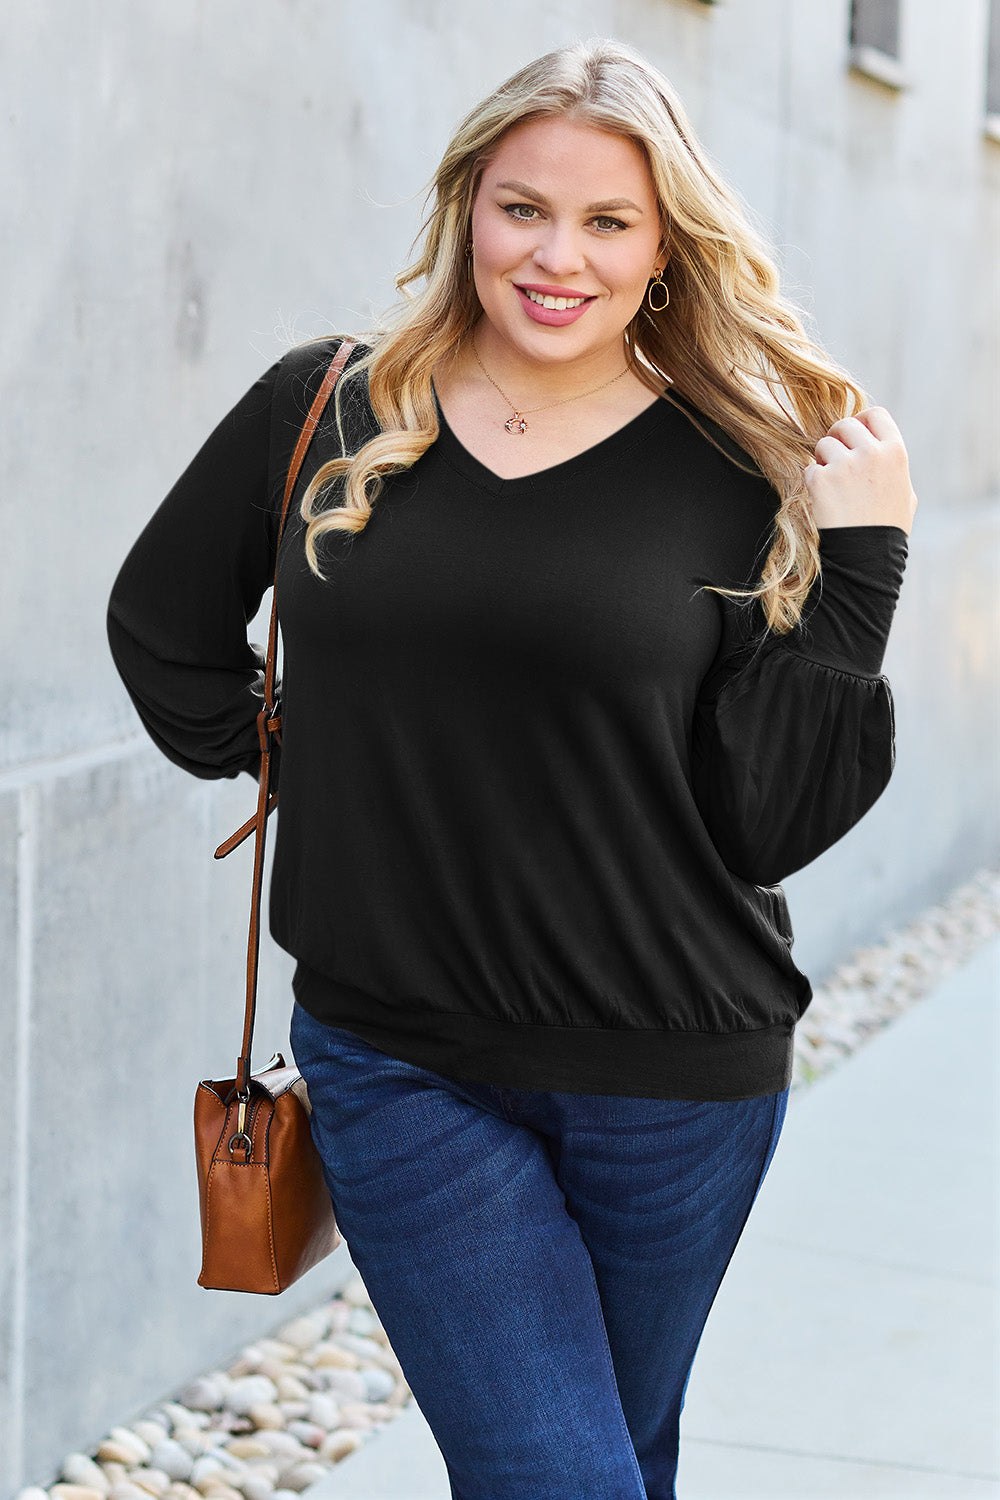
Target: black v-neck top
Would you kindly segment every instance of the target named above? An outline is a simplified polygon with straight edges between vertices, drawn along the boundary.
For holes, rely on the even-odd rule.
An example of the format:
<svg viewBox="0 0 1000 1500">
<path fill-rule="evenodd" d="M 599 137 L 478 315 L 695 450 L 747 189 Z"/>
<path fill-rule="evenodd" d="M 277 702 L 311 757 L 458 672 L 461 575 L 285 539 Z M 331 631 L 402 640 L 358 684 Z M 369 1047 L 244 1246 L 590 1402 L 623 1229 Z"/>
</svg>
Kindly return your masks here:
<svg viewBox="0 0 1000 1500">
<path fill-rule="evenodd" d="M 894 765 L 892 698 L 880 667 L 906 559 L 906 533 L 889 525 L 821 531 L 822 585 L 811 592 L 801 626 L 785 637 L 766 633 L 761 612 L 703 589 L 754 584 L 770 544 L 778 497 L 750 459 L 703 416 L 670 395 L 580 455 L 531 475 L 502 480 L 470 454 L 447 425 L 414 467 L 389 479 L 363 532 L 327 534 L 320 543 L 325 582 L 307 568 L 297 500 L 318 463 L 339 452 L 331 410 L 312 442 L 281 548 L 277 584 L 283 645 L 280 795 L 269 913 L 273 938 L 297 959 L 294 994 L 314 1017 L 439 1074 L 510 1087 L 661 1098 L 736 1099 L 778 1091 L 790 1082 L 792 1032 L 812 992 L 791 958 L 792 930 L 780 882 L 848 832 L 882 792 Z M 245 634 L 271 578 L 284 475 L 303 415 L 337 343 L 333 339 L 297 347 L 270 368 L 221 422 L 143 530 L 114 583 L 107 623 L 115 662 L 151 737 L 172 760 L 201 777 L 256 775 L 262 652 Z M 343 386 L 347 438 L 352 447 L 377 429 L 360 379 Z"/>
<path fill-rule="evenodd" d="M 435 397 L 441 431 L 436 446 L 445 463 L 472 484 L 488 493 L 509 499 L 531 499 L 540 484 L 560 485 L 577 481 L 584 482 L 610 464 L 616 463 L 639 444 L 653 437 L 662 420 L 661 403 L 656 400 L 615 432 L 570 459 L 527 475 L 509 479 L 502 478 L 477 459 L 460 441 L 450 427 L 439 400 Z"/>
</svg>

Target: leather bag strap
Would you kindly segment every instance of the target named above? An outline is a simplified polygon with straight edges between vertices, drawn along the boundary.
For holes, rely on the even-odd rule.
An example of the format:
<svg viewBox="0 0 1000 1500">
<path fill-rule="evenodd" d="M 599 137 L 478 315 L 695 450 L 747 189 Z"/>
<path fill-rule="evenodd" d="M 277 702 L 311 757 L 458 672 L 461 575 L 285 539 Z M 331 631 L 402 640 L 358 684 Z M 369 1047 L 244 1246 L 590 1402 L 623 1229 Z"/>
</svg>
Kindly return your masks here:
<svg viewBox="0 0 1000 1500">
<path fill-rule="evenodd" d="M 274 693 L 277 635 L 277 558 L 292 496 L 304 458 L 324 410 L 355 345 L 353 341 L 344 340 L 329 365 L 301 430 L 288 470 L 275 547 L 275 566 L 265 668 L 263 705 L 256 718 L 261 756 L 256 815 L 215 850 L 215 858 L 223 858 L 253 832 L 255 843 L 247 959 L 245 1022 L 235 1084 L 236 1096 L 245 1100 L 249 1095 L 252 1045 L 259 959 L 260 915 L 267 819 L 277 802 L 277 792 L 269 793 L 272 736 L 280 742 L 281 716 L 276 710 Z"/>
</svg>

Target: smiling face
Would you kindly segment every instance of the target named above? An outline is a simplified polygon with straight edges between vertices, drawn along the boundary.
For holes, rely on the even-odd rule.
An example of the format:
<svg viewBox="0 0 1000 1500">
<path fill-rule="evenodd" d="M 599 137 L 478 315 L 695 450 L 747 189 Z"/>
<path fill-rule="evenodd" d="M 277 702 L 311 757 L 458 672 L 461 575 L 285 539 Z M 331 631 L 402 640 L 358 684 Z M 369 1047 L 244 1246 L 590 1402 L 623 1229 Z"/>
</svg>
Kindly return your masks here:
<svg viewBox="0 0 1000 1500">
<path fill-rule="evenodd" d="M 621 363 L 624 331 L 639 309 L 654 269 L 665 266 L 659 205 L 645 154 L 633 141 L 562 115 L 528 121 L 509 130 L 484 170 L 472 209 L 475 285 L 484 313 L 477 337 L 483 352 L 506 364 L 603 367 Z"/>
</svg>

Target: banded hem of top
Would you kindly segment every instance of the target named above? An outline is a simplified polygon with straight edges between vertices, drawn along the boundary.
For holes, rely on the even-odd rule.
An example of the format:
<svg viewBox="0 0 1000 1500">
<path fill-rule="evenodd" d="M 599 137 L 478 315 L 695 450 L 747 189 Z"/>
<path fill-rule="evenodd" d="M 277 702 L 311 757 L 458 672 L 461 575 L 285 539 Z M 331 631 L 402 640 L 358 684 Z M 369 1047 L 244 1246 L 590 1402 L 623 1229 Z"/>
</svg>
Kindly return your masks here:
<svg viewBox="0 0 1000 1500">
<path fill-rule="evenodd" d="M 296 1001 L 314 1020 L 349 1032 L 393 1058 L 455 1080 L 523 1090 L 717 1102 L 742 1100 L 781 1092 L 791 1084 L 794 1027 L 788 1023 L 732 1032 L 655 1029 L 633 1029 L 509 1022 L 468 1013 L 391 1006 L 355 988 L 333 980 L 299 962 L 292 981 Z"/>
</svg>

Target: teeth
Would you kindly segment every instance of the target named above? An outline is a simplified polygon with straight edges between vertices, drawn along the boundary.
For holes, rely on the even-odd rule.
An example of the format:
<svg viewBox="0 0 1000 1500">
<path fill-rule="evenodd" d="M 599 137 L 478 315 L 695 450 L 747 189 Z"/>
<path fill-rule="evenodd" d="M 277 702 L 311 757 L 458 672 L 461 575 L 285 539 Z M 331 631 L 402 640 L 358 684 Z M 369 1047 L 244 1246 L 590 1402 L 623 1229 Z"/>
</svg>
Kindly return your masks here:
<svg viewBox="0 0 1000 1500">
<path fill-rule="evenodd" d="M 584 297 L 575 298 L 557 297 L 550 295 L 544 295 L 525 289 L 525 294 L 532 302 L 551 310 L 564 310 L 576 308 L 588 299 Z"/>
</svg>

